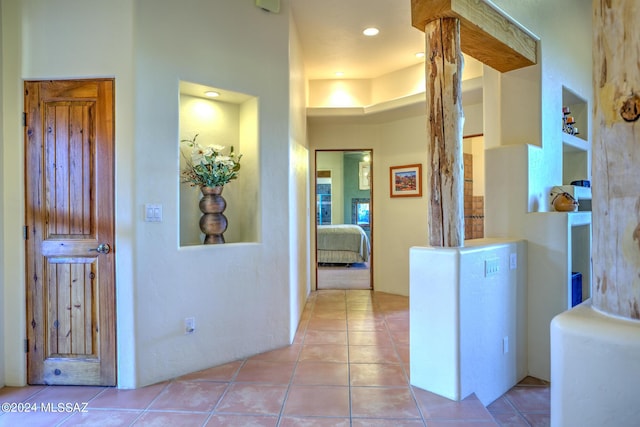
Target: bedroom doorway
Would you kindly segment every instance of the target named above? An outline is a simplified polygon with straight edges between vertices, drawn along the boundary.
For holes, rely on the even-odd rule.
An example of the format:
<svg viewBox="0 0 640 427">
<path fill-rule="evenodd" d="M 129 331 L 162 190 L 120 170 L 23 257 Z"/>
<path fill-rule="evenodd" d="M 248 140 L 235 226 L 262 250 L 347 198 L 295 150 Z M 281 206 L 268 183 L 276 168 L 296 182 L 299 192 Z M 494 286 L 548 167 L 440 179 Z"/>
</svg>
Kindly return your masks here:
<svg viewBox="0 0 640 427">
<path fill-rule="evenodd" d="M 371 149 L 359 150 L 315 150 L 315 219 L 316 289 L 373 289 L 372 236 L 373 198 L 372 161 L 373 153 Z"/>
</svg>

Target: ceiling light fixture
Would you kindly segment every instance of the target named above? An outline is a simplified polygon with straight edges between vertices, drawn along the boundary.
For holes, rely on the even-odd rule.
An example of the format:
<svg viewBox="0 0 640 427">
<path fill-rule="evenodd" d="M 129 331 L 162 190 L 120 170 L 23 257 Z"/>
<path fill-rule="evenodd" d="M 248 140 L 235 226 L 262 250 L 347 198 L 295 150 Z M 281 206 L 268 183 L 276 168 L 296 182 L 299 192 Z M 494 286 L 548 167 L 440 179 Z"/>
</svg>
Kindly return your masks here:
<svg viewBox="0 0 640 427">
<path fill-rule="evenodd" d="M 219 93 L 215 91 L 208 91 L 204 93 L 206 97 L 214 98 L 220 96 L 220 93 Z"/>
<path fill-rule="evenodd" d="M 363 30 L 363 34 L 366 36 L 374 36 L 378 34 L 379 34 L 379 29 L 374 27 L 370 27 Z"/>
<path fill-rule="evenodd" d="M 344 76 L 344 72 L 340 71 L 336 72 L 335 71 L 335 75 L 338 77 L 340 77 Z"/>
<path fill-rule="evenodd" d="M 415 52 L 415 57 L 420 59 L 425 57 L 425 53 L 423 52 L 417 52 L 416 54 Z"/>
</svg>

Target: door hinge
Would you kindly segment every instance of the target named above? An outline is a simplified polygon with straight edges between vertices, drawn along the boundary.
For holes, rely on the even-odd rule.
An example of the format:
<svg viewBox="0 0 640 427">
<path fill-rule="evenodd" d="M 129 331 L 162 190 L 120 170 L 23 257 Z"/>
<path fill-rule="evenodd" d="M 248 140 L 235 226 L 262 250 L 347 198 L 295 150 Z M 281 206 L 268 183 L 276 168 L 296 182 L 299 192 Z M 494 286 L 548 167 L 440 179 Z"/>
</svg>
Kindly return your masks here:
<svg viewBox="0 0 640 427">
<path fill-rule="evenodd" d="M 29 341 L 30 340 L 26 339 L 24 341 L 24 352 L 27 353 L 29 352 Z"/>
<path fill-rule="evenodd" d="M 23 126 L 27 127 L 27 113 L 25 112 L 23 112 Z"/>
<path fill-rule="evenodd" d="M 23 236 L 24 240 L 28 240 L 28 226 L 24 225 L 26 226 L 23 226 Z"/>
</svg>

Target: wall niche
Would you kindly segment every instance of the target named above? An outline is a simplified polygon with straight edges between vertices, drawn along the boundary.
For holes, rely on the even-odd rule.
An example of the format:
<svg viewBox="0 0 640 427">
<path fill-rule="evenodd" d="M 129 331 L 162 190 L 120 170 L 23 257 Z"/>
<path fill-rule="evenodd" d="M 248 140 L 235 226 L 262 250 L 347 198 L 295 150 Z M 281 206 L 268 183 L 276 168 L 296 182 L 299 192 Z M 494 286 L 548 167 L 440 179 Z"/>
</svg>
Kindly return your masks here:
<svg viewBox="0 0 640 427">
<path fill-rule="evenodd" d="M 243 155 L 240 161 L 241 167 L 238 178 L 225 185 L 222 194 L 228 204 L 224 213 L 228 221 L 228 226 L 224 234 L 226 244 L 249 242 L 258 242 L 260 218 L 259 175 L 258 99 L 254 96 L 190 82 L 181 81 L 179 87 L 179 126 L 178 155 L 180 172 L 185 168 L 185 158 L 183 154 L 190 155 L 190 152 L 182 141 L 186 139 L 191 140 L 197 134 L 197 142 L 203 146 L 219 145 L 225 147 L 224 153 L 228 153 L 232 145 L 235 153 Z M 200 189 L 182 181 L 180 176 L 179 193 L 179 234 L 180 246 L 189 246 L 202 245 L 204 234 L 200 231 L 199 223 L 202 213 L 199 208 Z M 208 247 L 225 245 L 207 245 Z"/>
</svg>

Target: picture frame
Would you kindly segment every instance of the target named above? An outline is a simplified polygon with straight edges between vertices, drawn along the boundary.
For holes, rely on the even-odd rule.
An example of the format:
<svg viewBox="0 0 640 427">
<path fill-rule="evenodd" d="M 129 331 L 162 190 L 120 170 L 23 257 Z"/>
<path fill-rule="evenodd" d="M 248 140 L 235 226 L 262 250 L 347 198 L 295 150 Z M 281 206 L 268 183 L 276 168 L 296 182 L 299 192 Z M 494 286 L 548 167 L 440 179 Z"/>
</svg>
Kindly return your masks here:
<svg viewBox="0 0 640 427">
<path fill-rule="evenodd" d="M 390 167 L 390 197 L 422 197 L 422 164 L 409 164 L 411 165 L 394 166 Z"/>
<path fill-rule="evenodd" d="M 359 162 L 359 190 L 370 190 L 370 162 Z"/>
</svg>

